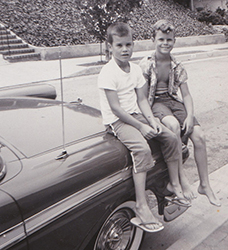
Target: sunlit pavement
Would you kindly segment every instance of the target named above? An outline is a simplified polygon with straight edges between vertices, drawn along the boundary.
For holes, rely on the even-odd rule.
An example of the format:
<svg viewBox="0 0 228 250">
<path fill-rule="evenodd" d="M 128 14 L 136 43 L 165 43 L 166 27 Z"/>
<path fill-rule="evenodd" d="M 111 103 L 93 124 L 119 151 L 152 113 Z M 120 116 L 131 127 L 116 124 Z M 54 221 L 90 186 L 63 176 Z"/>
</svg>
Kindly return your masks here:
<svg viewBox="0 0 228 250">
<path fill-rule="evenodd" d="M 60 78 L 60 64 L 59 60 L 41 61 L 33 61 L 10 63 L 4 60 L 0 54 L 0 87 L 10 86 L 20 84 L 42 82 L 47 82 L 51 80 Z M 228 55 L 228 43 L 223 43 L 221 44 L 216 44 L 200 46 L 186 47 L 174 48 L 173 53 L 178 60 L 185 61 L 189 61 L 198 59 L 207 58 L 218 56 L 223 56 Z M 100 65 L 92 66 L 100 61 L 100 56 L 90 56 L 92 57 L 87 57 L 64 59 L 61 60 L 62 70 L 62 78 L 75 77 L 83 75 L 98 74 L 102 66 Z M 150 54 L 150 51 L 141 51 L 139 52 L 134 52 L 132 58 L 136 63 L 145 56 Z"/>
<path fill-rule="evenodd" d="M 172 250 L 190 250 L 194 249 L 198 250 L 205 249 L 216 249 L 223 250 L 227 249 L 228 227 L 228 191 L 227 187 L 228 183 L 228 165 L 226 165 L 210 174 L 211 185 L 220 201 L 222 205 L 218 207 L 211 205 L 206 197 L 202 195 L 197 195 L 197 198 L 192 202 L 192 207 L 179 217 L 170 222 L 164 223 L 165 229 L 158 233 L 152 234 L 146 233 L 145 237 L 140 250 L 150 249 L 153 250 L 161 250 L 165 249 Z M 198 181 L 193 184 L 193 191 L 197 194 L 197 190 L 199 183 Z M 154 214 L 157 214 L 157 208 L 154 208 Z M 223 248 L 225 244 L 227 248 Z"/>
</svg>

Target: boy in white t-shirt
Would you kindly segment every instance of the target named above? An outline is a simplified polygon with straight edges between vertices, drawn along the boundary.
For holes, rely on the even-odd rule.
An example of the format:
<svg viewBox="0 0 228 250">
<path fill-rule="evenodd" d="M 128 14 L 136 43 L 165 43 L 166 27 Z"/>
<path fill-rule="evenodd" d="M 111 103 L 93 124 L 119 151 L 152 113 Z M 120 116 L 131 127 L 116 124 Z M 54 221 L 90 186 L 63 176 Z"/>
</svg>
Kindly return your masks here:
<svg viewBox="0 0 228 250">
<path fill-rule="evenodd" d="M 153 115 L 146 97 L 143 91 L 143 87 L 145 82 L 141 69 L 138 65 L 129 62 L 133 51 L 133 44 L 132 31 L 129 25 L 121 22 L 111 24 L 107 31 L 107 40 L 109 48 L 112 53 L 112 58 L 102 69 L 98 77 L 98 83 L 102 116 L 104 125 L 111 129 L 117 137 L 131 152 L 133 163 L 133 178 L 135 186 L 136 200 L 136 206 L 135 210 L 137 217 L 130 221 L 137 226 L 148 232 L 156 232 L 162 230 L 163 226 L 153 215 L 147 204 L 145 191 L 146 175 L 148 170 L 152 168 L 154 164 L 150 148 L 146 140 L 154 138 L 160 142 L 162 152 L 169 170 L 170 180 L 167 189 L 176 195 L 175 199 L 180 205 L 189 206 L 189 202 L 185 199 L 180 185 L 178 173 L 178 162 L 179 156 L 177 136 L 163 125 Z"/>
</svg>

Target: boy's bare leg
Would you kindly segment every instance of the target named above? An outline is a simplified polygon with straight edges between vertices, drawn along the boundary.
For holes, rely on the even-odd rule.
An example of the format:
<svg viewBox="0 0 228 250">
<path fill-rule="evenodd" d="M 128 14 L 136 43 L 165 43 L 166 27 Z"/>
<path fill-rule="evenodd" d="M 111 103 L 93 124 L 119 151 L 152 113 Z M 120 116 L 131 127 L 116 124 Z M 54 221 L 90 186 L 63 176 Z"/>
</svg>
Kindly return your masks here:
<svg viewBox="0 0 228 250">
<path fill-rule="evenodd" d="M 178 141 L 178 146 L 180 154 L 178 155 L 180 155 L 178 163 L 179 171 L 180 183 L 182 188 L 183 194 L 186 199 L 191 199 L 195 198 L 195 196 L 191 189 L 189 182 L 184 172 L 184 170 L 182 162 L 182 142 L 180 136 L 180 127 L 179 123 L 174 116 L 167 116 L 162 119 L 162 123 L 173 132 L 177 135 Z"/>
<path fill-rule="evenodd" d="M 210 185 L 208 173 L 208 169 L 207 156 L 205 139 L 204 138 L 203 133 L 200 126 L 195 126 L 193 132 L 190 136 L 191 141 L 192 140 L 194 147 L 194 154 L 195 160 L 199 174 L 200 184 L 198 188 L 198 192 L 207 196 L 211 204 L 215 205 L 216 206 L 221 206 L 220 202 L 219 202 L 214 193 Z"/>
<path fill-rule="evenodd" d="M 169 173 L 170 181 L 167 186 L 167 188 L 169 191 L 174 193 L 177 197 L 178 198 L 184 198 L 184 196 L 181 185 L 180 184 L 179 178 L 179 174 L 178 159 L 177 161 L 173 161 L 167 162 L 168 169 Z M 188 204 L 187 201 L 186 204 Z"/>
<path fill-rule="evenodd" d="M 190 200 L 196 198 L 192 190 L 188 180 L 184 172 L 183 162 L 182 155 L 182 142 L 180 136 L 178 138 L 178 143 L 180 151 L 179 168 L 179 172 L 180 182 L 184 196 L 185 198 Z"/>
<path fill-rule="evenodd" d="M 133 170 L 133 178 L 135 187 L 136 199 L 136 210 L 137 214 L 140 218 L 143 223 L 158 223 L 156 224 L 147 224 L 146 227 L 150 229 L 158 229 L 162 224 L 155 218 L 150 209 L 147 203 L 145 190 L 146 178 L 147 173 L 145 172 L 135 173 Z"/>
</svg>

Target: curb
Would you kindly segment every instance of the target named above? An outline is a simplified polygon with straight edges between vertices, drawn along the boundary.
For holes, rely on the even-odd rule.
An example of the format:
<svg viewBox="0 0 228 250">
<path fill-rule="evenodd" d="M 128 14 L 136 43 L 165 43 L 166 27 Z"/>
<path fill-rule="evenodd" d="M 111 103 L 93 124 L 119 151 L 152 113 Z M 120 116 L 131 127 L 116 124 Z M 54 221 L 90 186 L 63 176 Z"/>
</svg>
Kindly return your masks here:
<svg viewBox="0 0 228 250">
<path fill-rule="evenodd" d="M 177 52 L 172 53 L 176 58 L 178 60 L 183 62 L 201 59 L 216 57 L 223 56 L 227 56 L 228 54 L 228 46 L 227 49 L 220 49 L 209 51 L 195 51 L 187 53 L 183 53 Z M 88 67 L 73 74 L 68 76 L 69 78 L 74 77 L 78 77 L 82 76 L 98 74 L 100 71 L 104 64 L 96 66 L 88 66 Z M 133 57 L 131 61 L 135 63 L 139 63 L 139 61 L 145 56 L 141 56 L 139 57 Z M 148 51 L 147 54 L 148 54 L 152 53 Z"/>
<path fill-rule="evenodd" d="M 82 57 L 99 56 L 101 49 L 104 56 L 106 47 L 105 43 L 99 44 L 95 44 L 73 45 L 69 46 L 49 47 L 38 47 L 32 46 L 36 52 L 41 54 L 41 60 L 54 60 L 59 58 L 60 52 L 62 59 Z M 225 43 L 226 40 L 225 35 L 220 33 L 221 34 L 205 35 L 196 36 L 182 37 L 176 37 L 176 47 L 184 47 L 204 45 L 219 44 Z M 134 41 L 134 52 L 145 51 L 150 51 L 154 49 L 154 46 L 150 38 L 147 40 L 142 40 Z"/>
</svg>

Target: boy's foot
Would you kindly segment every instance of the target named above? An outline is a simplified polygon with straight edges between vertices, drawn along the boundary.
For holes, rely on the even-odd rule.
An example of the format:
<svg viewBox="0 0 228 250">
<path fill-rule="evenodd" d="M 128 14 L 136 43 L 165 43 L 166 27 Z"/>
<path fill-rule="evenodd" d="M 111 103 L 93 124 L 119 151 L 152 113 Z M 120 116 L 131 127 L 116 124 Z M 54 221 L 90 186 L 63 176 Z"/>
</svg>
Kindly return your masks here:
<svg viewBox="0 0 228 250">
<path fill-rule="evenodd" d="M 180 199 L 182 204 L 184 204 L 188 206 L 190 204 L 188 200 L 184 197 L 181 187 L 182 186 L 175 187 L 170 184 L 172 183 L 168 183 L 167 186 L 167 190 L 175 194 L 176 198 L 176 199 Z"/>
<path fill-rule="evenodd" d="M 189 202 L 184 198 L 179 198 L 174 195 L 175 196 L 165 196 L 165 199 L 170 202 L 170 203 L 175 204 L 179 206 L 187 207 L 191 207 L 191 203 Z"/>
<path fill-rule="evenodd" d="M 186 199 L 191 200 L 195 198 L 196 198 L 196 197 L 191 189 L 191 187 L 187 178 L 184 172 L 185 171 L 181 171 L 180 176 L 180 182 L 183 194 Z"/>
<path fill-rule="evenodd" d="M 191 187 L 185 175 L 182 175 L 180 179 L 181 179 L 181 185 L 184 197 L 189 200 L 195 199 L 196 197 L 191 189 Z"/>
<path fill-rule="evenodd" d="M 139 208 L 135 208 L 135 211 L 136 217 L 131 220 L 131 223 L 139 227 L 145 231 L 150 232 L 156 232 L 161 230 L 164 228 L 162 224 L 156 219 L 147 205 Z"/>
<path fill-rule="evenodd" d="M 205 188 L 201 186 L 199 186 L 198 189 L 198 193 L 204 195 L 206 195 L 208 198 L 210 203 L 213 205 L 220 207 L 221 205 L 220 203 L 214 194 L 211 188 L 209 187 L 205 187 Z"/>
<path fill-rule="evenodd" d="M 191 190 L 190 186 L 180 185 L 182 186 L 183 194 L 186 199 L 191 200 L 195 199 L 196 197 L 192 190 Z"/>
<path fill-rule="evenodd" d="M 131 219 L 131 223 L 136 226 L 140 228 L 146 232 L 152 233 L 160 231 L 164 229 L 164 226 L 162 225 L 157 225 L 159 224 L 155 222 L 143 223 L 139 217 L 135 217 Z M 151 229 L 148 227 L 150 227 L 152 226 L 155 228 Z"/>
</svg>

